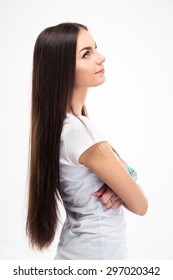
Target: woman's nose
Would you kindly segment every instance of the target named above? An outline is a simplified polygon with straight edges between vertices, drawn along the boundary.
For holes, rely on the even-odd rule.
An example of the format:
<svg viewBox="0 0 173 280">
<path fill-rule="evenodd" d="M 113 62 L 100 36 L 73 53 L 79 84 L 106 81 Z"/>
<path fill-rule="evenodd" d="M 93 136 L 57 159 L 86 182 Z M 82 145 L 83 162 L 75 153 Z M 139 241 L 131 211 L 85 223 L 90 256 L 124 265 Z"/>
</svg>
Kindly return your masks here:
<svg viewBox="0 0 173 280">
<path fill-rule="evenodd" d="M 97 52 L 97 63 L 103 63 L 106 59 L 104 56 Z"/>
</svg>

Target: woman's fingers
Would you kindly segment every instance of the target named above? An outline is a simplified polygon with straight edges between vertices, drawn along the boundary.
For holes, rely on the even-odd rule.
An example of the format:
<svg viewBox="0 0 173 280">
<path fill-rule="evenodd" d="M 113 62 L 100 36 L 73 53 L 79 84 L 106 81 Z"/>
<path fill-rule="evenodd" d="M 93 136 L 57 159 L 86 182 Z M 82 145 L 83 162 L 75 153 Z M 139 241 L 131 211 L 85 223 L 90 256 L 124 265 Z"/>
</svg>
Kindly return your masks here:
<svg viewBox="0 0 173 280">
<path fill-rule="evenodd" d="M 115 209 L 119 207 L 122 203 L 122 200 L 115 194 L 111 188 L 109 188 L 105 183 L 98 191 L 93 194 L 94 196 L 98 197 L 100 202 L 105 205 L 106 208 L 110 208 Z"/>
<path fill-rule="evenodd" d="M 93 195 L 99 198 L 100 197 L 104 194 L 108 187 L 105 183 L 97 192 L 93 193 Z"/>
<path fill-rule="evenodd" d="M 108 208 L 116 209 L 121 206 L 122 202 L 123 201 L 119 198 L 115 200 L 112 202 L 113 201 L 109 201 L 109 203 L 105 206 Z"/>
<path fill-rule="evenodd" d="M 110 205 L 111 201 L 112 196 L 114 196 L 115 201 L 118 197 L 111 189 L 107 189 L 104 193 L 99 199 L 101 203 L 105 204 L 105 205 L 109 203 Z"/>
</svg>

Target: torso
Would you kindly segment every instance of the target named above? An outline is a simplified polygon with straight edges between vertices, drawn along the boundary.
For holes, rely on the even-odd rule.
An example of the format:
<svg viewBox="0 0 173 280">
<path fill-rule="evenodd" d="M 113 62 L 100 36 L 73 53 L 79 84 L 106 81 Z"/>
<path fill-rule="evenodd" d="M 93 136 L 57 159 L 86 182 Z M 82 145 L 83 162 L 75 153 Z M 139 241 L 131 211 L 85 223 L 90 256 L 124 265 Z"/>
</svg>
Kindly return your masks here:
<svg viewBox="0 0 173 280">
<path fill-rule="evenodd" d="M 81 121 L 77 120 L 74 120 L 74 116 L 68 114 L 63 127 L 60 155 L 60 175 L 62 198 L 66 212 L 66 220 L 63 227 L 60 238 L 55 259 L 105 259 L 127 259 L 126 236 L 126 226 L 122 206 L 115 210 L 111 209 L 107 209 L 93 194 L 95 192 L 104 184 L 99 178 L 86 167 L 84 165 L 75 163 L 70 160 L 67 152 L 66 137 L 68 134 L 68 130 L 71 133 L 75 123 Z M 73 135 L 71 134 L 72 138 L 71 146 L 73 144 Z M 85 116 L 81 119 L 85 120 Z M 87 119 L 87 126 L 89 123 Z"/>
</svg>

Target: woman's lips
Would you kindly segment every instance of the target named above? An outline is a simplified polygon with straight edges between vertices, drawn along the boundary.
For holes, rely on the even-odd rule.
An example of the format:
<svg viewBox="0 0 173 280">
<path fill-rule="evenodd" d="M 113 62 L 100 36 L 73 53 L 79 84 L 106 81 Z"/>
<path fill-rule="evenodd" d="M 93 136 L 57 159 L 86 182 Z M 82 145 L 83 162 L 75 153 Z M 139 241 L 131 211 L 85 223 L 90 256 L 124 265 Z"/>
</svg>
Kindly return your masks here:
<svg viewBox="0 0 173 280">
<path fill-rule="evenodd" d="M 100 70 L 95 73 L 96 74 L 104 74 L 105 72 L 104 68 Z"/>
</svg>

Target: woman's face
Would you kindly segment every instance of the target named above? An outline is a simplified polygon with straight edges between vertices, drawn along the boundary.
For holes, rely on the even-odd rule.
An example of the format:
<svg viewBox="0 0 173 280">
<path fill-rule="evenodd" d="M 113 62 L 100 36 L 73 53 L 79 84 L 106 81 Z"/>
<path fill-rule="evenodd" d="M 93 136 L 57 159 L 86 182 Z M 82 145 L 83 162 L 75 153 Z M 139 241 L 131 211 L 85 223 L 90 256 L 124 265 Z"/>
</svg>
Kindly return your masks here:
<svg viewBox="0 0 173 280">
<path fill-rule="evenodd" d="M 96 44 L 94 40 L 89 32 L 83 29 L 82 28 L 79 32 L 77 41 L 76 60 L 75 82 L 75 87 L 78 88 L 82 88 L 93 87 L 102 84 L 105 80 L 103 63 L 105 59 L 96 49 Z"/>
</svg>

